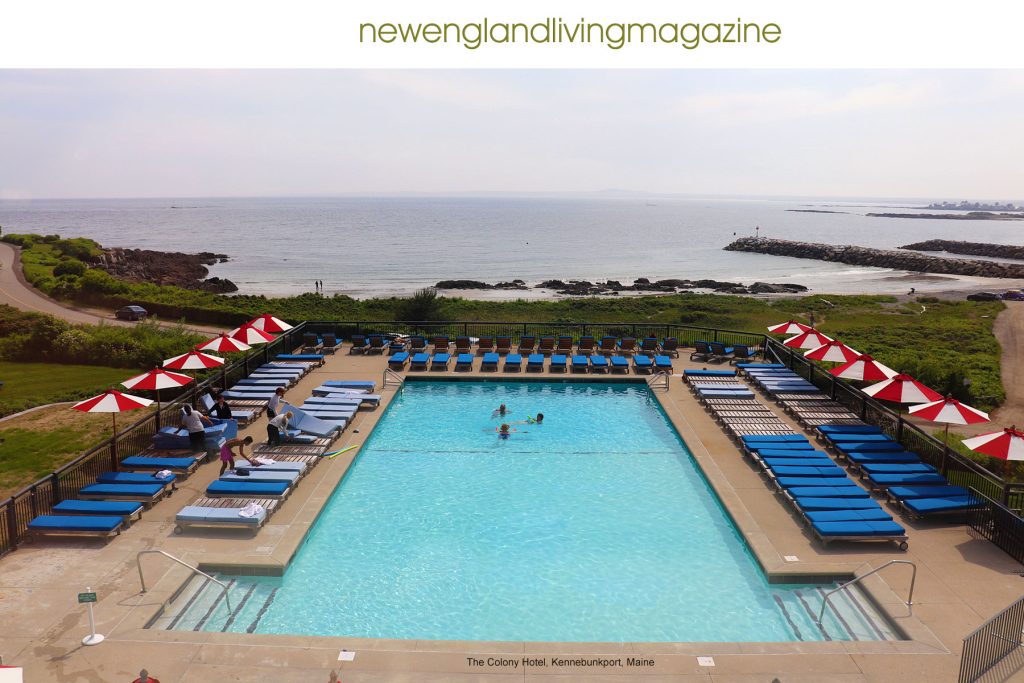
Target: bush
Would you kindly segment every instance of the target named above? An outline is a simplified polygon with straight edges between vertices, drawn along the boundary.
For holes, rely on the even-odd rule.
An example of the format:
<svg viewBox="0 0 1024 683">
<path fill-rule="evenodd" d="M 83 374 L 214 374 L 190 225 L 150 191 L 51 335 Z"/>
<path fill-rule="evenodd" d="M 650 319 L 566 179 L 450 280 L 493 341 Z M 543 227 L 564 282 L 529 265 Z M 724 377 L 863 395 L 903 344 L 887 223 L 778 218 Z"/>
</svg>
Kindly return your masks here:
<svg viewBox="0 0 1024 683">
<path fill-rule="evenodd" d="M 83 262 L 75 258 L 66 258 L 56 265 L 52 273 L 57 277 L 64 275 L 83 276 L 88 268 Z"/>
<path fill-rule="evenodd" d="M 439 321 L 443 319 L 441 311 L 441 299 L 434 288 L 425 288 L 417 291 L 411 298 L 402 301 L 399 307 L 400 319 L 410 321 Z"/>
</svg>

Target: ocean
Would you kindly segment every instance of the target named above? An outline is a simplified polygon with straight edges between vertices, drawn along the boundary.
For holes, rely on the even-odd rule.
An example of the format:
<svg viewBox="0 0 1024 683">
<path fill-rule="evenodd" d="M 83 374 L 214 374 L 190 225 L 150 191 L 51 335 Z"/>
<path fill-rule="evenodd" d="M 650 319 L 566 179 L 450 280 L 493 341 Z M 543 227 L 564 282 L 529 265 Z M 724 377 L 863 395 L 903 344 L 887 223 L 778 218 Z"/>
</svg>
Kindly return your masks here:
<svg viewBox="0 0 1024 683">
<path fill-rule="evenodd" d="M 211 268 L 211 274 L 233 280 L 243 293 L 282 296 L 314 291 L 314 280 L 323 280 L 326 295 L 340 293 L 359 298 L 406 295 L 444 279 L 474 279 L 491 283 L 519 278 L 531 285 L 546 279 L 618 280 L 629 285 L 636 277 L 710 279 L 748 284 L 756 281 L 803 284 L 816 293 L 905 293 L 913 285 L 919 292 L 986 287 L 1000 289 L 1022 286 L 1021 282 L 975 278 L 906 279 L 904 272 L 721 250 L 736 236 L 760 235 L 767 237 L 888 248 L 935 237 L 1019 245 L 1021 224 L 1016 222 L 895 219 L 865 216 L 866 212 L 907 211 L 928 202 L 887 200 L 854 202 L 822 199 L 709 199 L 624 196 L 602 197 L 402 197 L 0 200 L 0 224 L 5 232 L 30 232 L 91 237 L 103 245 L 187 252 L 209 251 L 228 254 L 231 260 Z M 476 298 L 549 298 L 556 295 L 547 289 L 523 291 L 463 291 L 446 293 Z"/>
</svg>

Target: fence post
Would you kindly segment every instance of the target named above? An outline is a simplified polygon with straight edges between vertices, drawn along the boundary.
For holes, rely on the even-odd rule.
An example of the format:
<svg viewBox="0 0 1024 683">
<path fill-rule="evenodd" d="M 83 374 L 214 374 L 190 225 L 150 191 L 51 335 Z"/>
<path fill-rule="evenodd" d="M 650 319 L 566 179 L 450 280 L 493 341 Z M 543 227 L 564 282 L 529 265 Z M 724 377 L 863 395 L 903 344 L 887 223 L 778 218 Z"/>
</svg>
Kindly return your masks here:
<svg viewBox="0 0 1024 683">
<path fill-rule="evenodd" d="M 110 440 L 110 466 L 112 471 L 117 471 L 119 464 L 117 454 L 117 443 L 116 432 Z"/>
<path fill-rule="evenodd" d="M 943 477 L 946 477 L 948 470 L 948 464 L 949 446 L 947 440 L 944 445 L 940 471 Z"/>
<path fill-rule="evenodd" d="M 862 395 L 861 398 L 861 407 L 860 416 L 861 420 L 866 421 L 867 403 L 866 397 Z"/>
<path fill-rule="evenodd" d="M 837 389 L 837 379 L 835 375 L 831 375 L 830 399 L 834 400 L 836 399 Z"/>
<path fill-rule="evenodd" d="M 263 350 L 263 363 L 265 364 L 270 361 L 269 360 L 269 349 L 267 345 L 264 345 Z"/>
<path fill-rule="evenodd" d="M 18 532 L 15 508 L 12 497 L 11 503 L 6 506 L 8 533 L 11 550 L 16 550 L 18 545 Z"/>
<path fill-rule="evenodd" d="M 902 443 L 903 435 L 904 422 L 904 418 L 899 414 L 898 419 L 896 441 Z"/>
<path fill-rule="evenodd" d="M 59 478 L 55 474 L 51 474 L 52 480 L 51 486 L 52 498 L 52 504 L 55 505 L 63 500 L 61 493 L 61 486 Z"/>
</svg>

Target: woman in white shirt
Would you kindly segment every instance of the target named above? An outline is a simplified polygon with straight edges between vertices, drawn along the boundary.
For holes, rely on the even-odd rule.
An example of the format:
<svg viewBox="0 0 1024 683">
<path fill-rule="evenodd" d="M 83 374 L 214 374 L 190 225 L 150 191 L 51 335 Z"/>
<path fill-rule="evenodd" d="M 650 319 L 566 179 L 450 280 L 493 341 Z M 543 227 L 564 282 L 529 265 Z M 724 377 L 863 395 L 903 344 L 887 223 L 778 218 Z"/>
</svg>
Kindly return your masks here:
<svg viewBox="0 0 1024 683">
<path fill-rule="evenodd" d="M 271 446 L 279 446 L 282 442 L 282 433 L 286 432 L 289 420 L 293 417 L 293 413 L 288 411 L 273 418 L 269 421 L 267 429 L 268 435 L 268 441 Z"/>
<path fill-rule="evenodd" d="M 281 405 L 285 391 L 284 388 L 278 387 L 269 401 L 267 413 L 269 418 L 275 418 Z"/>
<path fill-rule="evenodd" d="M 197 411 L 193 410 L 190 405 L 184 405 L 182 411 L 181 425 L 188 431 L 191 447 L 195 450 L 204 450 L 205 446 L 205 427 L 214 424 L 209 419 L 203 416 Z"/>
</svg>

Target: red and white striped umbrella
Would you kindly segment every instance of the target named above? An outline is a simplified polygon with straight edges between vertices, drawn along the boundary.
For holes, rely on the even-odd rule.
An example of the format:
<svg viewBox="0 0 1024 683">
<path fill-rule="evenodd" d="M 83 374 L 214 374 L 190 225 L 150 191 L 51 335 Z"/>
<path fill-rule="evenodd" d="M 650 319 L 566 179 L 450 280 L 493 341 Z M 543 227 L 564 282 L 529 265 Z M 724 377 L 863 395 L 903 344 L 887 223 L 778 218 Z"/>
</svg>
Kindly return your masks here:
<svg viewBox="0 0 1024 683">
<path fill-rule="evenodd" d="M 989 433 L 963 440 L 963 444 L 973 451 L 1004 460 L 1012 461 L 1024 460 L 1024 433 L 1011 426 L 998 432 Z"/>
<path fill-rule="evenodd" d="M 788 347 L 802 349 L 814 349 L 832 341 L 832 338 L 817 331 L 812 329 L 785 340 L 783 344 Z"/>
<path fill-rule="evenodd" d="M 813 327 L 791 320 L 784 323 L 771 326 L 767 328 L 768 332 L 773 334 L 788 335 L 796 335 L 812 331 Z"/>
<path fill-rule="evenodd" d="M 820 346 L 812 349 L 804 354 L 808 359 L 839 363 L 845 363 L 855 359 L 862 354 L 837 340 L 832 340 Z"/>
<path fill-rule="evenodd" d="M 249 323 L 247 323 L 227 333 L 233 338 L 250 345 L 266 343 L 274 340 L 276 338 L 267 332 L 257 328 Z"/>
<path fill-rule="evenodd" d="M 249 345 L 224 333 L 202 344 L 196 345 L 195 349 L 199 351 L 230 352 L 246 351 L 252 349 Z"/>
<path fill-rule="evenodd" d="M 163 389 L 179 387 L 192 382 L 193 378 L 188 375 L 166 371 L 159 368 L 154 369 L 121 382 L 122 385 L 130 389 L 158 391 Z"/>
<path fill-rule="evenodd" d="M 292 329 L 293 326 L 269 314 L 264 314 L 246 323 L 260 330 L 271 333 L 280 333 Z"/>
<path fill-rule="evenodd" d="M 940 423 L 951 424 L 964 425 L 981 423 L 991 421 L 987 413 L 966 405 L 951 397 L 946 397 L 935 401 L 915 406 L 909 409 L 909 413 L 927 420 Z"/>
<path fill-rule="evenodd" d="M 154 401 L 123 393 L 113 389 L 109 389 L 102 394 L 79 402 L 73 405 L 72 409 L 83 412 L 98 413 L 106 412 L 112 415 L 113 434 L 116 435 L 116 414 L 119 412 L 147 407 Z"/>
<path fill-rule="evenodd" d="M 937 401 L 943 398 L 940 394 L 906 374 L 898 374 L 893 377 L 863 389 L 864 393 L 877 399 L 899 403 L 927 403 Z"/>
<path fill-rule="evenodd" d="M 163 367 L 179 370 L 196 370 L 209 368 L 224 365 L 225 359 L 193 350 L 181 355 L 163 361 Z"/>
<path fill-rule="evenodd" d="M 876 361 L 869 355 L 864 354 L 849 362 L 830 371 L 836 377 L 860 381 L 878 381 L 891 378 L 899 373 Z"/>
</svg>

